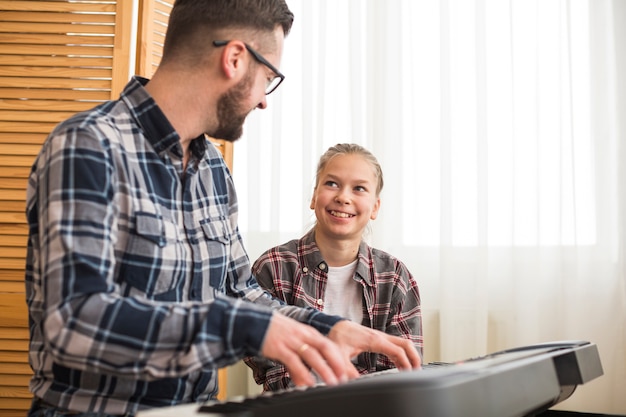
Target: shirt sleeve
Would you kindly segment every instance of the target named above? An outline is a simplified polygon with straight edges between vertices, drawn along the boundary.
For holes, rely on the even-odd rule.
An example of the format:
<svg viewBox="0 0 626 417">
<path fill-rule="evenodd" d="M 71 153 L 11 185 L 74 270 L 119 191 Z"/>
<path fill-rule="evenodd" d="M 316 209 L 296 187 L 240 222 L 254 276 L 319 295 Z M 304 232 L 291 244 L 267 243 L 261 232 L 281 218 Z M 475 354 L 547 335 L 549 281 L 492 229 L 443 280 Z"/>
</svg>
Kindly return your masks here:
<svg viewBox="0 0 626 417">
<path fill-rule="evenodd" d="M 271 360 L 257 356 L 244 357 L 244 363 L 251 369 L 254 380 L 258 385 L 262 385 L 265 391 L 273 391 L 282 388 L 286 388 L 286 382 L 284 382 L 280 386 L 281 381 L 288 381 L 288 375 L 286 369 L 281 364 Z M 272 298 L 284 301 L 281 297 L 278 297 L 273 284 L 273 279 L 272 275 L 267 268 L 260 269 L 260 265 L 264 264 L 263 259 L 268 255 L 264 254 L 255 262 L 252 268 L 259 285 Z"/>
<path fill-rule="evenodd" d="M 117 246 L 119 220 L 126 214 L 118 195 L 129 192 L 110 158 L 111 149 L 106 141 L 98 140 L 92 131 L 74 128 L 50 138 L 39 157 L 29 182 L 27 214 L 31 228 L 30 251 L 33 256 L 31 278 L 33 291 L 28 295 L 31 318 L 41 326 L 40 332 L 48 351 L 52 352 L 55 362 L 68 367 L 150 380 L 168 377 L 178 377 L 203 367 L 214 368 L 233 363 L 245 354 L 258 354 L 273 312 L 268 306 L 220 296 L 209 302 L 177 302 L 157 301 L 121 292 L 116 258 L 121 255 Z"/>
<path fill-rule="evenodd" d="M 388 317 L 386 333 L 399 336 L 410 340 L 413 344 L 421 356 L 423 356 L 423 340 L 422 325 L 421 302 L 418 284 L 410 272 L 402 262 L 397 261 L 396 270 L 397 281 L 393 289 L 391 314 Z M 394 366 L 392 362 L 384 355 L 379 355 L 378 359 L 388 367 Z"/>
<path fill-rule="evenodd" d="M 252 267 L 252 272 L 264 294 L 280 301 L 282 306 L 278 310 L 283 314 L 312 325 L 324 334 L 328 333 L 333 325 L 344 319 L 338 316 L 330 316 L 312 308 L 288 305 L 289 299 L 282 290 L 286 286 L 291 286 L 293 278 L 294 271 L 287 266 L 294 263 L 285 262 L 282 257 L 281 248 L 277 247 L 267 251 L 256 260 Z M 288 372 L 282 364 L 256 356 L 244 358 L 244 362 L 251 368 L 256 383 L 263 386 L 265 390 L 273 391 L 288 388 L 291 380 Z M 277 282 L 281 284 L 279 289 L 273 284 Z"/>
</svg>

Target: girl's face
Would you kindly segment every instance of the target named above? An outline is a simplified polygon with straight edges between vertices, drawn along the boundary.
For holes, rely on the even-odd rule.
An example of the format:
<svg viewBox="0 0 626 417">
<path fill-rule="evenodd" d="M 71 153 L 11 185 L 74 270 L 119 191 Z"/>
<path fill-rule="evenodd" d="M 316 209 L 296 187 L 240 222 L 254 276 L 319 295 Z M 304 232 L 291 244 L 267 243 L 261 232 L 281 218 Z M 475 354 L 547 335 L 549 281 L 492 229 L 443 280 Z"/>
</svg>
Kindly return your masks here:
<svg viewBox="0 0 626 417">
<path fill-rule="evenodd" d="M 315 212 L 317 220 L 316 230 L 336 239 L 342 239 L 351 238 L 360 240 L 368 221 L 376 218 L 380 204 L 380 200 L 376 193 L 377 183 L 374 167 L 360 155 L 350 154 L 346 155 L 338 155 L 331 159 L 318 177 L 318 182 L 314 191 L 310 206 Z"/>
</svg>

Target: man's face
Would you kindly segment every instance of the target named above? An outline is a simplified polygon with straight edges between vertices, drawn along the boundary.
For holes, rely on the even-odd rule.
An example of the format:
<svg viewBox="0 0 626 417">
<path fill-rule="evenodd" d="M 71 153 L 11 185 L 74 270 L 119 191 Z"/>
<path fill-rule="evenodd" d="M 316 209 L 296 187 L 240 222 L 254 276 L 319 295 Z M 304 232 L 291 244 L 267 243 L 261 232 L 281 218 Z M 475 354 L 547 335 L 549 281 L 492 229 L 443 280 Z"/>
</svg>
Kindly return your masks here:
<svg viewBox="0 0 626 417">
<path fill-rule="evenodd" d="M 232 142 L 240 138 L 243 133 L 243 125 L 248 114 L 256 108 L 263 109 L 267 107 L 265 92 L 269 81 L 277 75 L 266 65 L 257 61 L 252 55 L 245 76 L 240 83 L 234 86 L 220 97 L 217 104 L 217 110 L 218 126 L 215 132 L 209 132 L 210 136 Z M 264 58 L 274 66 L 278 68 L 283 47 L 284 37 L 281 27 L 277 27 L 275 31 L 276 47 L 273 53 L 267 54 Z"/>
<path fill-rule="evenodd" d="M 238 84 L 222 95 L 218 101 L 217 110 L 218 120 L 219 124 L 215 132 L 212 132 L 210 136 L 232 142 L 240 138 L 243 132 L 243 125 L 247 116 L 252 109 L 244 105 L 249 101 L 249 97 L 254 78 L 252 71 L 248 71 L 246 77 Z"/>
</svg>

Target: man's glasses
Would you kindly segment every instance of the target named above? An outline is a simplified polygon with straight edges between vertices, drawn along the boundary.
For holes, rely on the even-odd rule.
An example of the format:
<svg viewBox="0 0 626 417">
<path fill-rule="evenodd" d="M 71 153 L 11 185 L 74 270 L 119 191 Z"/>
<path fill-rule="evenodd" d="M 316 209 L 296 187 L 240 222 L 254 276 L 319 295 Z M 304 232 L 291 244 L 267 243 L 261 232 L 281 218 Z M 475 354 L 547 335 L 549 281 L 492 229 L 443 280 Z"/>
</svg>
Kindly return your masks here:
<svg viewBox="0 0 626 417">
<path fill-rule="evenodd" d="M 267 83 L 265 91 L 265 94 L 268 95 L 274 91 L 281 84 L 285 77 L 283 74 L 266 59 L 262 55 L 256 51 L 246 43 L 244 43 L 245 47 L 256 60 L 266 66 L 274 72 L 275 76 L 270 80 Z M 213 40 L 213 45 L 217 47 L 221 47 L 226 45 L 231 41 L 227 40 Z"/>
</svg>

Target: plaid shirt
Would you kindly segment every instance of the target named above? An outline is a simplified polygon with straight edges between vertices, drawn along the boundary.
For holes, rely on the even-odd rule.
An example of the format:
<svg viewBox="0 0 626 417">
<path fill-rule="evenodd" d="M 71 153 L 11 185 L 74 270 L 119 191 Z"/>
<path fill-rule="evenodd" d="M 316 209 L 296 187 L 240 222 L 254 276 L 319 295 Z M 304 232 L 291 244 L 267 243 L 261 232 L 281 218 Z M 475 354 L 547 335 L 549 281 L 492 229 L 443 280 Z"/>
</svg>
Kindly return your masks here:
<svg viewBox="0 0 626 417">
<path fill-rule="evenodd" d="M 35 162 L 28 182 L 26 215 L 30 226 L 26 271 L 26 296 L 30 318 L 30 363 L 34 371 L 30 387 L 34 395 L 61 408 L 115 414 L 132 414 L 140 409 L 211 399 L 217 391 L 217 368 L 233 363 L 245 356 L 259 354 L 273 309 L 310 324 L 325 334 L 339 318 L 287 306 L 273 299 L 256 285 L 237 225 L 237 202 L 232 179 L 219 151 L 203 136 L 190 142 L 191 158 L 184 174 L 179 136 L 142 85 L 148 81 L 137 77 L 130 81 L 119 100 L 108 102 L 61 123 L 49 136 Z"/>
<path fill-rule="evenodd" d="M 420 295 L 416 281 L 403 263 L 385 252 L 368 246 L 365 242 L 361 242 L 354 278 L 363 288 L 363 325 L 394 335 L 410 339 L 421 354 L 423 345 Z M 252 270 L 260 285 L 268 290 L 274 296 L 292 305 L 303 307 L 311 307 L 321 311 L 328 277 L 327 266 L 315 242 L 314 229 L 298 240 L 293 240 L 268 250 L 254 263 Z M 265 359 L 249 357 L 244 360 L 253 371 L 254 378 L 258 384 L 263 384 L 265 390 L 279 390 L 290 386 L 290 377 L 283 365 Z M 361 374 L 378 371 L 394 367 L 393 363 L 384 355 L 373 353 L 362 353 L 357 357 L 356 366 Z"/>
</svg>

